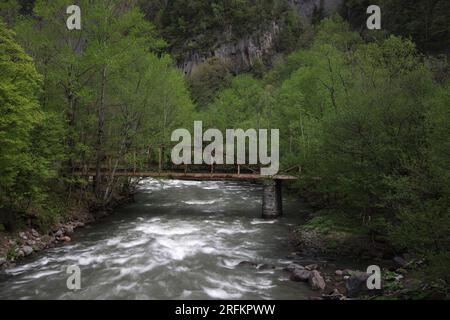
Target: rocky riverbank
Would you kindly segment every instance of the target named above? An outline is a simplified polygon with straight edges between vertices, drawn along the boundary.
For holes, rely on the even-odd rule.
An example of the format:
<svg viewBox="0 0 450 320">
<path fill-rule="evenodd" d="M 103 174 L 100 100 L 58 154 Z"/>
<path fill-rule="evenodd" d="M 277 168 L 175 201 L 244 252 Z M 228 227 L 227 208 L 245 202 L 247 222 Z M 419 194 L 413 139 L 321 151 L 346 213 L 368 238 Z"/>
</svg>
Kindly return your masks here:
<svg viewBox="0 0 450 320">
<path fill-rule="evenodd" d="M 292 232 L 290 238 L 295 250 L 289 258 L 294 262 L 284 269 L 289 272 L 292 281 L 309 283 L 312 289 L 321 291 L 321 295 L 312 297 L 312 299 L 329 300 L 362 299 L 443 299 L 448 298 L 448 288 L 442 283 L 426 281 L 427 277 L 426 262 L 420 258 L 412 256 L 406 253 L 399 253 L 383 239 L 372 239 L 360 234 L 339 229 L 316 227 L 312 224 L 307 223 L 303 226 L 295 228 Z M 370 275 L 367 271 L 368 266 L 379 266 L 381 273 L 381 289 L 368 290 L 367 281 Z M 302 263 L 306 259 L 318 260 L 320 262 L 307 265 Z"/>
<path fill-rule="evenodd" d="M 73 236 L 77 229 L 85 227 L 86 225 L 94 223 L 111 214 L 116 207 L 133 201 L 133 195 L 117 197 L 105 208 L 90 210 L 86 207 L 73 208 L 68 214 L 64 221 L 56 223 L 49 228 L 49 231 L 43 232 L 31 227 L 12 233 L 0 233 L 0 269 L 11 268 L 15 266 L 19 261 L 40 251 L 60 245 L 71 242 Z"/>
<path fill-rule="evenodd" d="M 320 262 L 303 265 L 294 259 L 295 262 L 287 265 L 261 265 L 248 261 L 243 261 L 237 265 L 241 268 L 253 268 L 258 271 L 270 269 L 283 271 L 288 278 L 292 281 L 308 285 L 316 294 L 312 293 L 309 299 L 314 300 L 345 300 L 358 297 L 363 290 L 363 283 L 365 284 L 368 277 L 360 271 L 340 270 L 332 271 L 328 262 Z M 350 286 L 347 284 L 353 284 Z"/>
<path fill-rule="evenodd" d="M 395 299 L 446 299 L 445 289 L 438 284 L 426 283 L 420 279 L 414 271 L 420 261 L 412 260 L 408 261 L 398 255 L 391 261 L 386 261 L 379 265 L 381 272 L 381 288 L 370 290 L 367 285 L 370 274 L 363 268 L 356 265 L 369 267 L 370 261 L 360 263 L 354 262 L 338 261 L 331 258 L 305 257 L 295 253 L 285 258 L 292 262 L 287 265 L 283 264 L 277 265 L 258 264 L 250 261 L 243 261 L 236 267 L 254 269 L 255 271 L 270 270 L 277 270 L 284 273 L 290 281 L 309 286 L 312 291 L 309 300 L 348 300 Z M 342 268 L 345 264 L 352 269 Z"/>
</svg>

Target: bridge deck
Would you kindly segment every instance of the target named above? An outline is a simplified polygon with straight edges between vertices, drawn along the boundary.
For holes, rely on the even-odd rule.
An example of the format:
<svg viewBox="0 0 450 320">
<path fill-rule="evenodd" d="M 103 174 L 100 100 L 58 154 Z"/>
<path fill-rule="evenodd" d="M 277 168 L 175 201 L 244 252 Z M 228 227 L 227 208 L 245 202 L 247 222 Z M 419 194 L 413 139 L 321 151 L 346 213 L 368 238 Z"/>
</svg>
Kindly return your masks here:
<svg viewBox="0 0 450 320">
<path fill-rule="evenodd" d="M 291 181 L 298 180 L 298 177 L 287 175 L 263 176 L 259 174 L 255 173 L 243 173 L 239 174 L 235 173 L 196 173 L 174 172 L 116 172 L 114 176 L 122 177 L 132 177 L 155 178 L 182 179 L 205 180 L 264 180 L 269 179 L 276 180 Z M 76 172 L 75 175 L 82 176 L 95 176 L 95 172 L 90 172 L 86 173 L 80 172 Z"/>
</svg>

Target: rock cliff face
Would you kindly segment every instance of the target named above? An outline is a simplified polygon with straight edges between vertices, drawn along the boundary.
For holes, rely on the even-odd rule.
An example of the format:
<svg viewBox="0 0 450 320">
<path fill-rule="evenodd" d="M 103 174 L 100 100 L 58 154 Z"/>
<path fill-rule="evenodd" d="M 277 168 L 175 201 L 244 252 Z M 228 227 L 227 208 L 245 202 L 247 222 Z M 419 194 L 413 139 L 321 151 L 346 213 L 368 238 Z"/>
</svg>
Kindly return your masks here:
<svg viewBox="0 0 450 320">
<path fill-rule="evenodd" d="M 274 21 L 267 26 L 263 30 L 236 40 L 226 40 L 221 43 L 217 43 L 215 47 L 211 49 L 208 54 L 202 54 L 202 55 L 195 51 L 191 51 L 185 54 L 185 59 L 179 66 L 186 74 L 190 74 L 195 71 L 196 67 L 209 58 L 214 57 L 218 57 L 230 63 L 233 72 L 237 73 L 247 69 L 253 65 L 254 61 L 260 59 L 265 55 L 270 54 L 273 50 L 276 39 L 280 31 L 280 26 Z"/>
<path fill-rule="evenodd" d="M 275 45 L 278 37 L 283 27 L 276 21 L 271 21 L 270 23 L 260 27 L 259 31 L 237 39 L 233 37 L 233 33 L 232 26 L 227 30 L 223 34 L 212 48 L 206 53 L 200 53 L 194 50 L 183 52 L 184 59 L 178 63 L 179 68 L 183 70 L 185 74 L 189 75 L 193 73 L 199 65 L 209 58 L 214 57 L 218 57 L 229 62 L 234 73 L 238 73 L 247 70 L 258 60 L 264 57 L 275 53 Z M 290 4 L 305 22 L 308 23 L 315 12 L 320 12 L 326 16 L 331 14 L 337 10 L 344 0 L 287 0 Z"/>
</svg>

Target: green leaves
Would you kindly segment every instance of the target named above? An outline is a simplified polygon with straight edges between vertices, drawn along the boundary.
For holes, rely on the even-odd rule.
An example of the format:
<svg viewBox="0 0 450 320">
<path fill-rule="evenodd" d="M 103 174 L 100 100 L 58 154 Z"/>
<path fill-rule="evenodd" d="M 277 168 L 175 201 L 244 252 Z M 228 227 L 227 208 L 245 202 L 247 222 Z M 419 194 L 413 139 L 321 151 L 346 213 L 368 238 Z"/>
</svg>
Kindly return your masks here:
<svg viewBox="0 0 450 320">
<path fill-rule="evenodd" d="M 7 195 L 8 205 L 17 209 L 23 203 L 29 206 L 39 206 L 49 193 L 53 195 L 69 184 L 68 189 L 83 187 L 83 183 L 77 179 L 70 179 L 70 172 L 81 166 L 104 166 L 119 163 L 125 166 L 130 156 L 137 152 L 139 157 L 145 155 L 148 145 L 168 143 L 172 130 L 191 120 L 193 109 L 183 76 L 175 67 L 171 58 L 161 52 L 166 45 L 165 41 L 158 37 L 154 27 L 135 6 L 129 6 L 127 1 L 96 1 L 82 0 L 79 4 L 82 9 L 82 28 L 78 31 L 67 31 L 65 10 L 70 3 L 65 0 L 46 1 L 39 0 L 35 2 L 34 16 L 18 17 L 15 26 L 19 39 L 34 59 L 41 76 L 36 71 L 33 61 L 14 40 L 11 32 L 2 26 L 0 36 L 0 64 L 2 73 L 0 77 L 0 98 L 2 115 L 0 119 L 0 170 L 2 195 Z M 97 200 L 101 204 L 109 201 L 111 194 L 121 190 L 126 180 L 108 176 L 102 178 L 97 190 Z M 59 184 L 50 185 L 49 180 L 57 177 Z"/>
<path fill-rule="evenodd" d="M 42 77 L 38 74 L 32 60 L 14 39 L 14 33 L 8 29 L 0 22 L 0 156 L 0 207 L 18 207 L 24 197 L 30 199 L 40 199 L 45 193 L 42 186 L 46 183 L 47 179 L 54 176 L 52 160 L 56 154 L 50 142 L 45 140 L 44 133 L 52 124 L 50 116 L 41 109 L 38 99 L 41 92 Z"/>
<path fill-rule="evenodd" d="M 269 81 L 282 82 L 277 94 L 276 114 L 280 124 L 284 123 L 283 151 L 291 150 L 296 162 L 303 163 L 303 186 L 321 195 L 321 207 L 330 207 L 337 211 L 343 211 L 366 228 L 369 232 L 386 236 L 400 248 L 422 255 L 429 259 L 436 276 L 447 277 L 442 271 L 442 264 L 448 259 L 450 214 L 450 192 L 447 184 L 450 178 L 449 147 L 449 90 L 448 85 L 441 88 L 433 82 L 431 73 L 424 65 L 412 41 L 393 36 L 366 44 L 337 19 L 325 19 L 321 24 L 312 47 L 292 54 L 284 65 L 279 66 L 270 74 Z"/>
</svg>

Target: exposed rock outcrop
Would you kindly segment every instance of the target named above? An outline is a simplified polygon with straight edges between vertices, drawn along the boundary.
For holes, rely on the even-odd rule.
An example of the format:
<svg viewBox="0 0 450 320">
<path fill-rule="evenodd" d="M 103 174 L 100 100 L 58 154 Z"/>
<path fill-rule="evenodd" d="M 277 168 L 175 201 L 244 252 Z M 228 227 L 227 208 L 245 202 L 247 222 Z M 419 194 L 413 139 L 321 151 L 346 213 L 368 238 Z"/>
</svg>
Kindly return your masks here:
<svg viewBox="0 0 450 320">
<path fill-rule="evenodd" d="M 233 72 L 237 73 L 248 70 L 257 61 L 267 57 L 276 56 L 276 42 L 283 28 L 281 21 L 273 21 L 260 26 L 258 31 L 249 34 L 245 36 L 236 37 L 233 31 L 233 25 L 229 26 L 219 34 L 215 45 L 202 52 L 187 49 L 183 50 L 183 58 L 178 64 L 185 74 L 189 75 L 195 72 L 196 68 L 210 58 L 217 57 L 229 62 Z M 309 23 L 315 13 L 320 12 L 321 15 L 326 16 L 330 15 L 338 9 L 344 0 L 287 0 L 305 23 Z M 198 35 L 197 38 L 186 39 L 186 49 L 189 43 L 194 43 L 201 40 L 204 35 Z"/>
<path fill-rule="evenodd" d="M 202 54 L 194 50 L 188 51 L 185 55 L 185 59 L 178 65 L 186 74 L 192 74 L 199 65 L 205 62 L 208 58 L 217 57 L 227 61 L 232 66 L 232 70 L 234 73 L 238 73 L 251 67 L 256 60 L 261 59 L 272 52 L 274 48 L 276 39 L 281 29 L 281 27 L 274 21 L 267 26 L 252 34 L 236 40 L 226 40 L 229 36 L 225 38 L 225 41 L 221 43 L 217 43 L 215 47 L 211 48 L 208 53 Z"/>
</svg>

